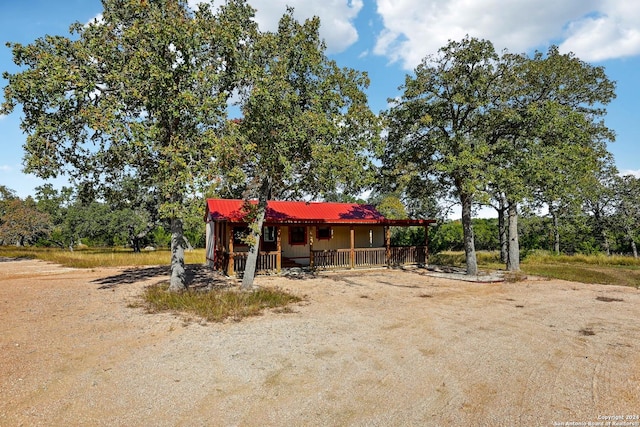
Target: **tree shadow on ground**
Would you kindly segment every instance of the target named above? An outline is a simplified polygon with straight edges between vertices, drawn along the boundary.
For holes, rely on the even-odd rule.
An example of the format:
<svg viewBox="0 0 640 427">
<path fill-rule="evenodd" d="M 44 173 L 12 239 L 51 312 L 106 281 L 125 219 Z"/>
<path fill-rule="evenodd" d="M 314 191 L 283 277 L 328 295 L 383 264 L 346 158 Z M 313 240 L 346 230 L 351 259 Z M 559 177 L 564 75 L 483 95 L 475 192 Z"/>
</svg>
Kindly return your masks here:
<svg viewBox="0 0 640 427">
<path fill-rule="evenodd" d="M 0 256 L 0 262 L 8 262 L 21 261 L 25 261 L 32 260 L 32 258 L 26 257 L 8 257 Z"/>
<path fill-rule="evenodd" d="M 170 266 L 154 266 L 150 267 L 138 267 L 128 268 L 115 275 L 93 280 L 92 282 L 101 285 L 98 289 L 112 289 L 122 285 L 126 285 L 157 278 L 159 283 L 169 281 L 170 270 Z M 188 287 L 195 290 L 211 289 L 221 287 L 228 287 L 233 285 L 234 280 L 218 272 L 207 266 L 198 264 L 189 264 L 185 266 L 185 281 Z"/>
</svg>

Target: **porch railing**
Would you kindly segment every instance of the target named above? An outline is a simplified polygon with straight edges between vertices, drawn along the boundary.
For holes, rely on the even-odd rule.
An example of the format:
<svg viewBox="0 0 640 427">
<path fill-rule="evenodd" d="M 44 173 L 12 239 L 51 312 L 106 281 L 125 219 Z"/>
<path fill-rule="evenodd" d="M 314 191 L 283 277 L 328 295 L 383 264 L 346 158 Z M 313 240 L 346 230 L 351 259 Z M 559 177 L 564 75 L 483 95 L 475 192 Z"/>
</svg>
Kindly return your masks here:
<svg viewBox="0 0 640 427">
<path fill-rule="evenodd" d="M 410 264 L 426 264 L 426 246 L 408 246 L 404 247 L 391 247 L 390 262 L 391 266 L 396 266 Z"/>
<path fill-rule="evenodd" d="M 315 268 L 323 269 L 338 268 L 351 268 L 350 253 L 350 249 L 338 249 L 336 250 L 314 250 L 311 255 L 313 260 L 313 264 Z"/>
<path fill-rule="evenodd" d="M 278 271 L 277 262 L 278 252 L 260 252 L 257 261 L 256 271 L 266 272 L 267 271 Z M 237 252 L 232 254 L 233 256 L 234 272 L 242 272 L 245 270 L 248 253 L 246 252 Z M 229 254 L 226 254 L 226 261 L 228 265 Z"/>
<path fill-rule="evenodd" d="M 411 264 L 426 264 L 426 246 L 408 246 L 406 247 L 391 247 L 388 261 L 386 248 L 354 248 L 353 253 L 353 259 L 351 249 L 324 250 L 313 250 L 310 255 L 310 263 L 314 268 L 323 270 L 332 269 L 342 269 L 383 266 L 397 266 Z M 278 271 L 278 252 L 259 252 L 256 271 L 261 272 Z M 229 265 L 229 256 L 233 256 L 233 272 L 241 272 L 245 270 L 248 252 L 236 252 L 231 254 L 225 253 L 222 260 L 225 265 Z"/>
<path fill-rule="evenodd" d="M 335 269 L 356 267 L 366 267 L 383 266 L 387 265 L 387 254 L 385 248 L 356 248 L 354 251 L 354 260 L 352 266 L 351 259 L 351 249 L 324 250 L 312 251 L 313 264 L 316 269 Z M 390 254 L 389 265 L 396 266 L 410 264 L 426 264 L 426 246 L 409 246 L 407 247 L 390 247 Z"/>
<path fill-rule="evenodd" d="M 364 248 L 362 249 L 355 249 L 355 267 L 383 266 L 386 265 L 386 248 Z"/>
</svg>

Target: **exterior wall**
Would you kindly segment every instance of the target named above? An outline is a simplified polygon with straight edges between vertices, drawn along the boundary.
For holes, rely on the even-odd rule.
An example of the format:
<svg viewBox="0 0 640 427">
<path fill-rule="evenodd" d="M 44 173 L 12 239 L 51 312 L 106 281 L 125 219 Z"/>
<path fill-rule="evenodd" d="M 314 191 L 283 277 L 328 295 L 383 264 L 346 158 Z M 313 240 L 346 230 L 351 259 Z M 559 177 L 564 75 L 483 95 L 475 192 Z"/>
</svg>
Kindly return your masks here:
<svg viewBox="0 0 640 427">
<path fill-rule="evenodd" d="M 355 236 L 354 248 L 385 247 L 384 232 L 384 227 L 376 225 L 354 226 Z M 346 249 L 350 248 L 350 226 L 332 226 L 332 239 L 318 239 L 314 230 L 313 250 L 325 250 Z"/>
<path fill-rule="evenodd" d="M 281 240 L 282 256 L 292 259 L 298 263 L 302 265 L 308 265 L 309 263 L 310 250 L 309 243 L 309 238 L 308 233 L 305 245 L 289 245 L 289 226 L 285 226 L 281 226 Z"/>
<path fill-rule="evenodd" d="M 281 240 L 282 256 L 289 258 L 302 265 L 308 265 L 310 256 L 309 233 L 313 233 L 313 250 L 327 250 L 350 249 L 350 226 L 331 226 L 333 236 L 329 239 L 318 239 L 317 234 L 317 226 L 307 227 L 307 237 L 305 245 L 290 245 L 289 240 L 289 226 L 284 224 L 281 228 Z M 385 246 L 384 227 L 377 225 L 354 226 L 355 236 L 355 248 L 380 248 Z M 226 232 L 226 223 L 208 222 L 206 228 L 206 248 L 207 264 L 212 265 L 216 238 L 226 253 L 228 249 L 229 237 Z M 235 244 L 232 251 L 236 253 L 249 251 L 247 246 Z"/>
</svg>

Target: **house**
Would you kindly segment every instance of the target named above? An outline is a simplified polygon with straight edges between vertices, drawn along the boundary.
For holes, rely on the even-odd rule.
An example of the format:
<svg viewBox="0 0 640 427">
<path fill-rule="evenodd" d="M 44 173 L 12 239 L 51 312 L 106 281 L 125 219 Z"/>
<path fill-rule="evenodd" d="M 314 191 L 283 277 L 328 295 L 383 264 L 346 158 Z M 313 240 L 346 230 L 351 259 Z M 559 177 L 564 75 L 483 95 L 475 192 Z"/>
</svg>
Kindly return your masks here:
<svg viewBox="0 0 640 427">
<path fill-rule="evenodd" d="M 428 252 L 427 241 L 421 246 L 395 247 L 390 246 L 390 226 L 427 226 L 436 221 L 418 219 L 396 220 L 385 219 L 373 206 L 351 203 L 288 201 L 268 201 L 260 247 L 257 272 L 277 272 L 286 267 L 303 266 L 315 269 L 348 269 L 379 266 L 390 266 L 408 264 L 426 264 Z M 243 200 L 217 199 L 208 199 L 206 205 L 206 250 L 207 264 L 230 275 L 243 271 L 249 249 L 243 239 L 249 231 Z"/>
</svg>

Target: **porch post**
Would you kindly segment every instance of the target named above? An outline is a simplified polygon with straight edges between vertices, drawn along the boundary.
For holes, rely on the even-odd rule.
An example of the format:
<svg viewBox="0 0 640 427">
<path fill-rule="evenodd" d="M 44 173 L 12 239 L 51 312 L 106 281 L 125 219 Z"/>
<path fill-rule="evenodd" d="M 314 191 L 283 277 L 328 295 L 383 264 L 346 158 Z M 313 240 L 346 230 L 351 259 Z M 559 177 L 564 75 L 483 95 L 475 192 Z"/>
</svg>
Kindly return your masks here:
<svg viewBox="0 0 640 427">
<path fill-rule="evenodd" d="M 226 228 L 228 240 L 228 253 L 229 253 L 227 269 L 227 275 L 232 276 L 234 275 L 234 259 L 233 250 L 234 252 L 233 244 L 234 238 L 233 233 L 233 229 L 229 223 L 227 222 Z"/>
<path fill-rule="evenodd" d="M 310 253 L 309 256 L 309 261 L 310 261 L 309 265 L 310 269 L 313 269 L 314 267 L 315 262 L 313 250 L 313 245 L 314 241 L 313 239 L 315 228 L 314 226 L 308 226 L 309 246 Z"/>
<path fill-rule="evenodd" d="M 391 233 L 390 226 L 386 225 L 384 228 L 385 240 L 385 250 L 386 248 L 385 255 L 386 263 L 387 267 L 391 267 L 391 246 L 390 248 Z"/>
<path fill-rule="evenodd" d="M 355 268 L 355 230 L 353 225 L 351 225 L 350 228 L 350 265 L 351 269 Z"/>
<path fill-rule="evenodd" d="M 429 229 L 429 225 L 425 223 L 424 228 L 425 233 L 424 244 L 424 260 L 425 268 L 428 264 L 429 250 L 428 251 L 429 239 L 428 233 Z"/>
<path fill-rule="evenodd" d="M 277 225 L 276 238 L 276 251 L 277 249 L 276 258 L 276 271 L 279 273 L 281 270 L 282 247 L 281 244 L 281 227 Z"/>
</svg>

